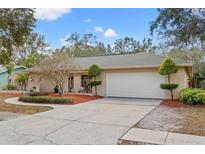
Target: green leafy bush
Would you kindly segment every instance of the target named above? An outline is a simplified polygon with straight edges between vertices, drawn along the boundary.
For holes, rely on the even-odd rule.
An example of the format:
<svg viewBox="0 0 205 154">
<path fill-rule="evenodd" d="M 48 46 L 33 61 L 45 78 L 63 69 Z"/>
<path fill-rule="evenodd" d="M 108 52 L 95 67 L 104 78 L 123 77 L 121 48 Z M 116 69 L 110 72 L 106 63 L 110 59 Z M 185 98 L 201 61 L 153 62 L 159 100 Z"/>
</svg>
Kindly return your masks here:
<svg viewBox="0 0 205 154">
<path fill-rule="evenodd" d="M 199 89 L 193 88 L 195 89 L 187 88 L 185 89 L 184 89 L 180 92 L 179 96 L 179 100 L 182 102 L 190 104 L 205 104 L 205 90 Z"/>
<path fill-rule="evenodd" d="M 93 81 L 88 84 L 89 85 L 92 87 L 96 86 L 101 85 L 101 81 Z"/>
<path fill-rule="evenodd" d="M 4 86 L 3 89 L 4 90 L 16 90 L 17 89 L 15 85 L 9 84 L 8 84 Z"/>
<path fill-rule="evenodd" d="M 161 85 L 160 83 L 160 88 L 163 89 L 172 90 L 177 88 L 178 86 L 178 84 L 174 84 L 162 83 Z"/>
<path fill-rule="evenodd" d="M 19 99 L 19 101 L 27 102 L 36 103 L 47 103 L 58 104 L 71 103 L 73 100 L 69 98 L 57 97 L 40 96 L 29 96 L 23 95 L 25 96 L 20 96 Z"/>
</svg>

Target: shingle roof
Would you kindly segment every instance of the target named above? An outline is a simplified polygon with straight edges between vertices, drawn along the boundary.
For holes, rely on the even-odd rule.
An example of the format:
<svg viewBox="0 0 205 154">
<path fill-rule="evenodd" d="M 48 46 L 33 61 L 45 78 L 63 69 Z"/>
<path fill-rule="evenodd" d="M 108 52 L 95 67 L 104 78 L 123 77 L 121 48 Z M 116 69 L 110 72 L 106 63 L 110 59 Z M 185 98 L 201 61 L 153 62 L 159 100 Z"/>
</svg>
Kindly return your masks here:
<svg viewBox="0 0 205 154">
<path fill-rule="evenodd" d="M 87 69 L 93 64 L 98 64 L 100 68 L 109 68 L 114 67 L 112 68 L 119 67 L 144 67 L 159 66 L 162 61 L 164 58 L 163 56 L 153 55 L 155 54 L 143 53 L 139 53 L 135 54 L 117 55 L 107 56 L 89 57 L 76 58 L 75 61 L 75 62 L 81 66 L 79 67 L 83 69 Z M 176 65 L 185 66 L 190 66 L 193 64 L 191 63 L 187 63 L 186 61 L 174 59 L 174 61 L 178 64 Z"/>
<path fill-rule="evenodd" d="M 97 64 L 102 69 L 122 68 L 133 68 L 158 67 L 164 58 L 163 56 L 153 55 L 155 54 L 143 53 L 137 53 L 135 54 L 115 55 L 107 56 L 87 57 L 75 58 L 74 61 L 76 64 L 80 69 L 81 70 L 86 70 L 93 64 Z M 174 60 L 178 66 L 192 66 L 193 64 L 182 60 L 178 60 L 174 59 Z M 39 71 L 39 68 L 37 67 L 33 68 L 31 68 L 26 71 L 30 72 L 34 72 Z"/>
<path fill-rule="evenodd" d="M 1 66 L 0 67 L 0 74 L 3 73 L 5 73 L 7 71 L 5 67 Z M 14 70 L 18 69 L 19 68 L 25 68 L 26 70 L 26 67 L 22 66 L 15 66 Z"/>
</svg>

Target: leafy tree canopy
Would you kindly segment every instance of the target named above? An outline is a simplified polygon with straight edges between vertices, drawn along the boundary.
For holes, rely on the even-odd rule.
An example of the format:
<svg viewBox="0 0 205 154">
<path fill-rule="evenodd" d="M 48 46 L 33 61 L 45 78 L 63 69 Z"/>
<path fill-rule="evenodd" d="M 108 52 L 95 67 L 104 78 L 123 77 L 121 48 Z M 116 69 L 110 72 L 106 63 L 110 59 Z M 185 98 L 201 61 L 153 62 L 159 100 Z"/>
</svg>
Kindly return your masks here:
<svg viewBox="0 0 205 154">
<path fill-rule="evenodd" d="M 18 52 L 20 47 L 23 46 L 24 42 L 25 42 L 35 26 L 36 21 L 34 17 L 34 10 L 32 9 L 17 8 L 15 9 L 0 9 L 0 57 L 0 64 L 5 64 L 9 63 L 12 59 L 13 52 Z"/>
<path fill-rule="evenodd" d="M 142 42 L 138 41 L 137 42 L 134 38 L 130 37 L 124 37 L 119 39 L 114 42 L 114 49 L 113 47 L 114 53 L 124 54 L 131 53 L 146 52 L 150 53 L 154 53 L 156 49 L 156 46 L 153 45 L 152 40 L 153 39 L 147 38 L 149 39 L 144 38 Z"/>
<path fill-rule="evenodd" d="M 5 66 L 7 70 L 8 75 L 11 75 L 13 70 L 15 67 L 15 63 L 11 62 L 9 62 L 9 63 L 5 65 Z"/>
<path fill-rule="evenodd" d="M 94 64 L 91 66 L 90 67 L 88 73 L 90 76 L 95 77 L 99 76 L 101 73 L 101 71 L 98 65 Z"/>
<path fill-rule="evenodd" d="M 142 42 L 138 41 L 131 37 L 126 37 L 116 40 L 112 46 L 109 44 L 105 45 L 103 42 L 97 41 L 97 37 L 94 34 L 90 33 L 81 35 L 81 34 L 75 32 L 70 34 L 65 41 L 65 46 L 59 49 L 56 49 L 55 52 L 68 52 L 75 57 L 81 57 L 100 56 L 104 55 L 123 54 L 127 54 L 140 52 L 144 52 L 155 53 L 157 47 L 152 43 L 152 39 L 148 38 L 148 39 L 145 38 Z"/>
<path fill-rule="evenodd" d="M 161 75 L 169 75 L 173 74 L 177 72 L 177 67 L 176 63 L 172 60 L 170 56 L 166 56 L 165 58 L 160 65 L 159 72 Z"/>
<path fill-rule="evenodd" d="M 195 42 L 199 42 L 204 43 L 205 39 L 205 13 L 204 9 L 191 9 L 168 8 L 164 9 L 159 9 L 159 14 L 155 21 L 151 22 L 151 34 L 155 33 L 156 32 L 161 39 L 166 41 L 169 45 L 190 45 L 190 43 Z"/>
<path fill-rule="evenodd" d="M 35 54 L 35 56 L 40 55 L 42 55 L 38 53 L 44 53 L 48 51 L 46 50 L 48 46 L 48 45 L 45 41 L 45 37 L 42 35 L 40 35 L 36 33 L 32 32 L 27 38 L 27 39 L 24 44 L 24 45 L 19 48 L 19 51 L 14 53 L 14 57 L 15 61 L 18 65 L 23 65 L 24 61 L 29 61 Z"/>
</svg>

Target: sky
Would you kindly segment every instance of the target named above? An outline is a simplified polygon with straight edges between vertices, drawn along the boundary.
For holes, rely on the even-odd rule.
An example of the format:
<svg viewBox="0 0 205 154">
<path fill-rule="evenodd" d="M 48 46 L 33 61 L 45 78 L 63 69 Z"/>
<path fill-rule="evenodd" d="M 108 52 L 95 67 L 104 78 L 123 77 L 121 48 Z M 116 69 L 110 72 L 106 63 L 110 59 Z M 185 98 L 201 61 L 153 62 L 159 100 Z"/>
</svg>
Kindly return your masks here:
<svg viewBox="0 0 205 154">
<path fill-rule="evenodd" d="M 97 36 L 97 40 L 105 43 L 106 44 L 113 44 L 116 39 L 122 38 L 126 36 L 133 37 L 138 41 L 142 41 L 144 37 L 149 37 L 150 32 L 149 31 L 150 22 L 154 20 L 157 17 L 158 13 L 157 9 L 107 9 L 109 8 L 103 9 L 81 9 L 83 8 L 75 9 L 67 9 L 36 9 L 35 17 L 37 18 L 37 25 L 34 31 L 40 34 L 45 35 L 46 40 L 52 48 L 59 48 L 63 45 L 65 45 L 65 38 L 73 32 L 76 32 L 82 34 L 88 33 L 92 33 Z"/>
</svg>

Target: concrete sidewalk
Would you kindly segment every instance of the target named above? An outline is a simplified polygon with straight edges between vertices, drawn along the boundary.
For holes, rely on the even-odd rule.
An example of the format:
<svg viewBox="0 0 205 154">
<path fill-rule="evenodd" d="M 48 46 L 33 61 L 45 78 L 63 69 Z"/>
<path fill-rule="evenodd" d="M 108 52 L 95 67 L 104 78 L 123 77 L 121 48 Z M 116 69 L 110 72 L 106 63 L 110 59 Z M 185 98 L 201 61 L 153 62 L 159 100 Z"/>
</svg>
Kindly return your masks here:
<svg viewBox="0 0 205 154">
<path fill-rule="evenodd" d="M 152 130 L 136 128 L 132 128 L 119 139 L 118 144 L 122 144 L 125 142 L 130 142 L 134 144 L 147 144 L 162 145 L 166 144 L 167 145 L 205 145 L 205 136 L 198 136 L 194 135 L 184 134 L 175 133 L 167 132 Z"/>
</svg>

